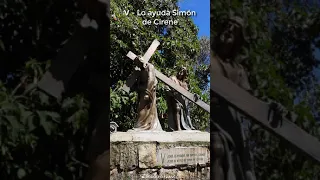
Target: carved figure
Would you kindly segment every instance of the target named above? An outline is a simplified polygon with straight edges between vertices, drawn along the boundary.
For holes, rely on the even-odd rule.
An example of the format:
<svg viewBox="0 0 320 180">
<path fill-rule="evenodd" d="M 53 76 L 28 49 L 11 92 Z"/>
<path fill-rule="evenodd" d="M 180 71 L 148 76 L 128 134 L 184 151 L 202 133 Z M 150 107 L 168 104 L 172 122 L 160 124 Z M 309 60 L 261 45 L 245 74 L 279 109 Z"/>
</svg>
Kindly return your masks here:
<svg viewBox="0 0 320 180">
<path fill-rule="evenodd" d="M 211 125 L 212 132 L 211 137 L 213 144 L 213 151 L 215 155 L 212 162 L 213 166 L 213 179 L 230 180 L 256 180 L 254 173 L 249 147 L 243 132 L 242 124 L 243 116 L 233 108 L 224 100 L 216 97 L 212 93 L 211 98 L 211 111 L 213 122 Z M 250 91 L 251 89 L 249 82 L 248 77 L 244 68 L 236 59 L 237 54 L 241 49 L 245 42 L 245 36 L 243 28 L 243 20 L 239 17 L 231 17 L 225 24 L 215 38 L 211 48 L 215 54 L 212 52 L 210 68 L 211 71 L 215 71 L 228 78 L 240 87 L 246 90 Z"/>
<path fill-rule="evenodd" d="M 192 124 L 189 114 L 189 101 L 179 93 L 174 90 L 170 89 L 167 85 L 166 92 L 166 98 L 168 109 L 168 123 L 170 130 L 174 131 L 189 130 L 193 130 L 195 129 Z M 177 84 L 187 90 L 188 90 L 188 85 L 186 81 L 187 75 L 187 71 L 185 67 L 182 67 L 178 72 L 176 76 L 171 76 L 170 79 Z"/>
<path fill-rule="evenodd" d="M 134 61 L 137 66 L 139 69 L 134 71 L 136 72 L 134 73 L 138 73 L 138 78 L 136 83 L 136 87 L 138 94 L 138 98 L 139 102 L 138 107 L 138 112 L 137 121 L 135 125 L 135 130 L 158 130 L 162 131 L 161 125 L 158 118 L 156 103 L 156 89 L 157 81 L 155 73 L 155 69 L 153 65 L 149 63 L 144 62 L 142 57 L 138 56 Z"/>
</svg>

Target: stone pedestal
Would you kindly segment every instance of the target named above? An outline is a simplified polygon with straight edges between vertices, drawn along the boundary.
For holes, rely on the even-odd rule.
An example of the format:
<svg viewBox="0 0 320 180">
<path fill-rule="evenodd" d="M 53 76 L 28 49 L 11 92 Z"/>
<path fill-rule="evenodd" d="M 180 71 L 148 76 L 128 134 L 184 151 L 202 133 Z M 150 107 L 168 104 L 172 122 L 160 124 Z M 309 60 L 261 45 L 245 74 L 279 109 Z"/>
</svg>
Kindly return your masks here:
<svg viewBox="0 0 320 180">
<path fill-rule="evenodd" d="M 192 131 L 168 132 L 133 132 L 118 132 L 111 134 L 110 176 L 112 180 L 131 179 L 133 180 L 138 179 L 182 179 L 186 180 L 201 179 L 205 180 L 210 179 L 210 134 L 206 132 Z"/>
</svg>

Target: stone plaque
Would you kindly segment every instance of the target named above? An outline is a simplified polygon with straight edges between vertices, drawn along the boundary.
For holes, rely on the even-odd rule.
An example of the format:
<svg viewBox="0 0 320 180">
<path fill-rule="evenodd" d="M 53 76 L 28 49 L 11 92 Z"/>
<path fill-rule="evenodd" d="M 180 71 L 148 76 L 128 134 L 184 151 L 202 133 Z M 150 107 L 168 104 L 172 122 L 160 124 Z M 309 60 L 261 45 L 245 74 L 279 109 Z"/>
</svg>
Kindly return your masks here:
<svg viewBox="0 0 320 180">
<path fill-rule="evenodd" d="M 186 165 L 184 164 L 190 165 L 205 164 L 210 162 L 210 152 L 208 148 L 200 147 L 173 147 L 175 148 L 163 149 L 159 149 L 157 152 L 157 164 L 163 166 L 167 166 Z"/>
</svg>

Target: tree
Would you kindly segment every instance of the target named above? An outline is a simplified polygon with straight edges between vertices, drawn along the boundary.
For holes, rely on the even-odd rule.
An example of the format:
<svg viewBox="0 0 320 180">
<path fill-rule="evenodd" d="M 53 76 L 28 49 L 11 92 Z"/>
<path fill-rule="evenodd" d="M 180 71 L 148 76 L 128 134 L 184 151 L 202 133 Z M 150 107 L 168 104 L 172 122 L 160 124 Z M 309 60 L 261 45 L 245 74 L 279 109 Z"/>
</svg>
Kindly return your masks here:
<svg viewBox="0 0 320 180">
<path fill-rule="evenodd" d="M 46 61 L 53 59 L 65 40 L 71 36 L 75 24 L 81 13 L 77 3 L 73 1 L 6 1 L 0 4 L 0 59 L 0 81 L 1 87 L 0 94 L 0 138 L 1 155 L 0 173 L 1 179 L 62 179 L 81 179 L 86 168 L 84 163 L 87 132 L 86 133 L 88 103 L 81 95 L 65 99 L 62 104 L 58 104 L 42 92 L 32 89 L 50 63 Z"/>
<path fill-rule="evenodd" d="M 204 36 L 200 38 L 200 52 L 198 56 L 196 66 L 195 66 L 197 78 L 198 76 L 200 81 L 199 85 L 200 89 L 205 90 L 208 92 L 209 88 L 209 78 L 210 74 L 207 70 L 208 67 L 210 63 L 210 38 Z"/>
</svg>

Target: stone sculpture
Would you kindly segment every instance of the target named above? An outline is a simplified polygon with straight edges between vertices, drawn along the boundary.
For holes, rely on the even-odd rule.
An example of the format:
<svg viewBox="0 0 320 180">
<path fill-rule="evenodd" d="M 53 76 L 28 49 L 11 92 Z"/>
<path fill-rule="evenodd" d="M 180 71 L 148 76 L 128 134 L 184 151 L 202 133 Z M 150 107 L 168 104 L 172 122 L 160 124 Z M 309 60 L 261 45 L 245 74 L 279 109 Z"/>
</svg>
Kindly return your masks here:
<svg viewBox="0 0 320 180">
<path fill-rule="evenodd" d="M 242 115 L 223 100 L 213 95 L 211 97 L 211 113 L 213 121 L 211 124 L 213 148 L 213 152 L 216 156 L 213 157 L 213 179 L 235 180 L 239 179 L 248 180 L 252 180 L 256 179 L 255 177 L 250 153 L 248 143 L 244 135 L 242 125 Z M 217 72 L 226 77 L 234 83 L 245 90 L 250 91 L 251 89 L 245 69 L 235 58 L 245 43 L 245 36 L 243 26 L 244 25 L 243 20 L 239 17 L 231 17 L 225 24 L 224 26 L 215 38 L 211 48 L 215 54 L 212 51 L 210 70 Z M 221 133 L 221 129 L 226 130 Z"/>
<path fill-rule="evenodd" d="M 192 124 L 189 113 L 189 102 L 186 98 L 176 91 L 171 89 L 168 85 L 166 91 L 166 98 L 168 109 L 168 124 L 171 131 L 191 130 L 195 129 Z M 170 78 L 172 81 L 186 90 L 188 90 L 188 85 L 186 81 L 187 75 L 187 69 L 183 66 L 178 72 L 176 76 L 171 76 Z"/>
<path fill-rule="evenodd" d="M 135 125 L 135 130 L 162 130 L 161 125 L 158 118 L 156 103 L 156 91 L 157 81 L 155 73 L 155 69 L 153 65 L 149 63 L 145 63 L 142 56 L 138 56 L 134 61 L 138 68 L 134 72 L 138 74 L 136 84 L 136 89 L 138 93 L 138 97 L 139 103 L 137 113 L 138 111 L 137 121 Z"/>
</svg>

